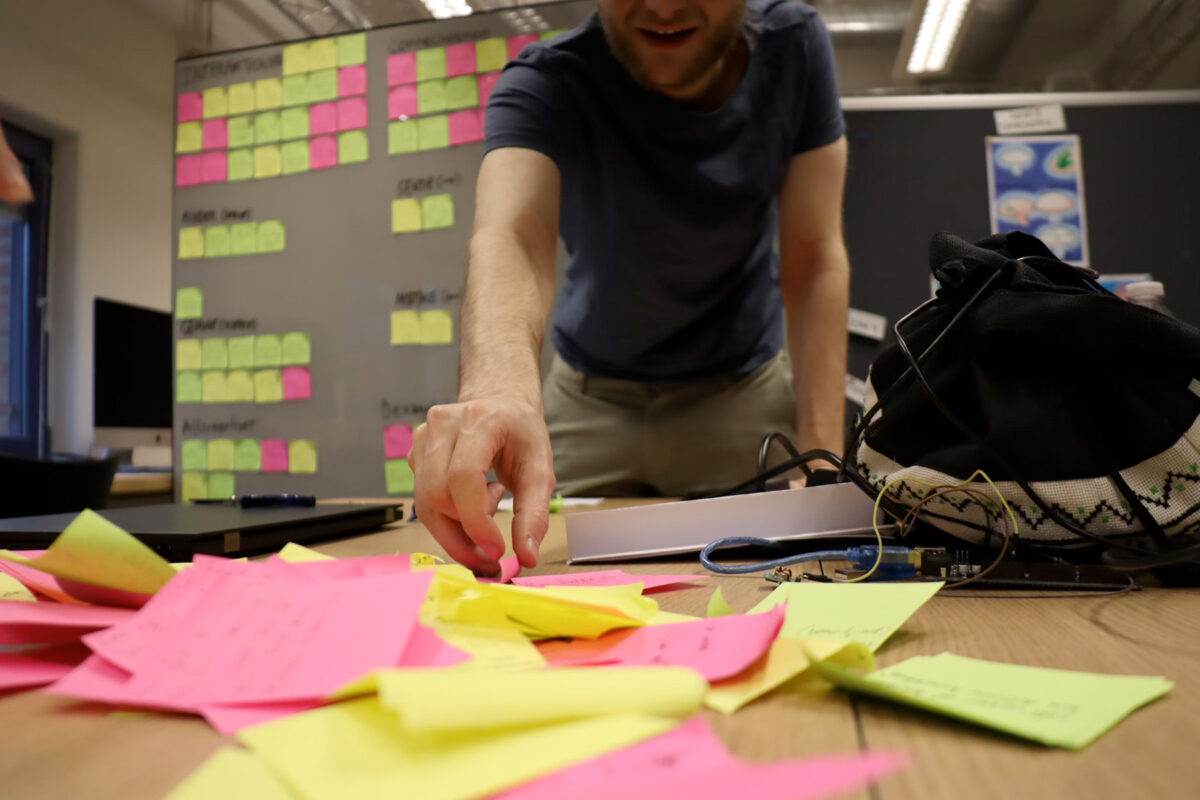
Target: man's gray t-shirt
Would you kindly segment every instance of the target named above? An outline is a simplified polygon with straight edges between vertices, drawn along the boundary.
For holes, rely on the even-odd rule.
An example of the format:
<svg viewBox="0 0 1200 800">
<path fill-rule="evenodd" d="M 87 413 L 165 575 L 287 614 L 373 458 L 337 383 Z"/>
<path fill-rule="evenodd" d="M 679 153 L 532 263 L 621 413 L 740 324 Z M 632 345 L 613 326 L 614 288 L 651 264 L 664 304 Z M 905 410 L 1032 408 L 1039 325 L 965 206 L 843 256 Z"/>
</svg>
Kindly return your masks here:
<svg viewBox="0 0 1200 800">
<path fill-rule="evenodd" d="M 774 242 L 778 226 L 777 198 L 793 155 L 834 142 L 844 133 L 829 36 L 813 9 L 794 0 L 749 0 L 745 30 L 751 49 L 744 77 L 732 96 L 716 111 L 698 112 L 638 84 L 610 53 L 598 17 L 548 42 L 530 45 L 503 71 L 487 106 L 485 152 L 504 147 L 533 148 L 554 160 L 562 176 L 560 231 L 569 255 L 550 336 L 566 363 L 587 374 L 646 381 L 679 380 L 748 373 L 774 356 L 783 345 L 783 310 Z"/>
</svg>

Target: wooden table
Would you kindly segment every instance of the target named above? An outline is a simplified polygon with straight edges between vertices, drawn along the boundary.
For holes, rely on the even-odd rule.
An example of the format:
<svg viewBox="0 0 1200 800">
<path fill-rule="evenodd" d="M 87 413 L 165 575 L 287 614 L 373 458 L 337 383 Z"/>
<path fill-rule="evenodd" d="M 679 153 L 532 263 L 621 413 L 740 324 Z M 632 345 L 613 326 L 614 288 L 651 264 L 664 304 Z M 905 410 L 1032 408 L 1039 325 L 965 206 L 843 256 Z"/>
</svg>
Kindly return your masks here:
<svg viewBox="0 0 1200 800">
<path fill-rule="evenodd" d="M 1027 797 L 1158 798 L 1200 797 L 1200 682 L 1200 590 L 1151 590 L 1108 597 L 973 598 L 943 591 L 925 606 L 877 653 L 881 667 L 917 655 L 952 651 L 962 655 L 1042 666 L 1117 673 L 1163 675 L 1177 683 L 1169 696 L 1139 711 L 1087 749 L 1076 753 L 1032 744 L 940 718 L 824 690 L 815 680 L 806 687 L 778 690 L 728 717 L 705 711 L 732 751 L 747 759 L 773 759 L 864 748 L 901 748 L 912 752 L 912 766 L 857 798 L 1023 798 Z M 112 714 L 110 708 L 53 697 L 35 691 L 15 694 L 0 700 L 0 729 L 8 733 L 0 753 L 0 797 L 160 798 L 225 741 L 199 719 L 182 715 Z M 666 610 L 703 616 L 711 589 L 718 584 L 734 609 L 742 612 L 770 592 L 771 586 L 757 577 L 711 577 L 698 587 L 653 595 Z M 417 551 L 443 553 L 422 526 L 399 524 L 374 534 L 316 546 L 318 550 L 337 557 Z M 555 515 L 535 574 L 566 571 L 563 516 Z M 703 573 L 696 562 L 677 561 L 621 565 L 626 571 Z"/>
<path fill-rule="evenodd" d="M 143 505 L 167 503 L 172 502 L 173 477 L 171 472 L 118 472 L 114 477 L 109 499 L 109 507 L 114 508 Z"/>
</svg>

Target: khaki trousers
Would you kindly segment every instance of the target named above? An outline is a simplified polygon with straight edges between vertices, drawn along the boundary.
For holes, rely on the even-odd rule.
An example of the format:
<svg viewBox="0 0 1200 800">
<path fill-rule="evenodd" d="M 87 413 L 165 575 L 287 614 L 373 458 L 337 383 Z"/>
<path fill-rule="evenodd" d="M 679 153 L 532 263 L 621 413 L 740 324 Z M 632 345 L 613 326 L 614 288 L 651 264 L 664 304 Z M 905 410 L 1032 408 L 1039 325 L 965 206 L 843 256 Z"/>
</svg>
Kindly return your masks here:
<svg viewBox="0 0 1200 800">
<path fill-rule="evenodd" d="M 757 455 L 763 437 L 776 430 L 796 440 L 796 407 L 790 361 L 783 351 L 749 375 L 688 381 L 644 382 L 589 376 L 574 370 L 556 355 L 544 383 L 544 405 L 552 446 L 559 493 L 577 496 L 679 496 L 691 491 L 729 487 L 752 477 L 757 471 Z"/>
</svg>

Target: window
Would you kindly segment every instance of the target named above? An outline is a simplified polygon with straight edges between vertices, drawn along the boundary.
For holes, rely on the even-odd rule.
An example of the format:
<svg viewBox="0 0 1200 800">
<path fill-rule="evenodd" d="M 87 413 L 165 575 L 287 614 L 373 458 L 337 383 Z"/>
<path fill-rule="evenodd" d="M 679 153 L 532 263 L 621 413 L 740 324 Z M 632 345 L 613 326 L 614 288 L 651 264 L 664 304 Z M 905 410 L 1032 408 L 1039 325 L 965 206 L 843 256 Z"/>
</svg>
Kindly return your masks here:
<svg viewBox="0 0 1200 800">
<path fill-rule="evenodd" d="M 0 452 L 34 457 L 44 455 L 47 446 L 46 407 L 46 341 L 42 318 L 46 286 L 51 142 L 5 122 L 4 130 L 10 146 L 22 164 L 34 193 L 35 201 L 22 207 L 0 203 Z"/>
</svg>

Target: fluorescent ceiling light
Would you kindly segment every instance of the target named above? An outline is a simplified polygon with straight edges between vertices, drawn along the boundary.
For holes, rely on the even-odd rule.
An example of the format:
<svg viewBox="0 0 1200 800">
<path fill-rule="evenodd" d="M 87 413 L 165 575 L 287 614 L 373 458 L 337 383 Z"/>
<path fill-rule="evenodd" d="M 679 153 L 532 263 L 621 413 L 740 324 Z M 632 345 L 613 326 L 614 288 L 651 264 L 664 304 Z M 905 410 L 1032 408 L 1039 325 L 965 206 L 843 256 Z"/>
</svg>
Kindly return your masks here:
<svg viewBox="0 0 1200 800">
<path fill-rule="evenodd" d="M 927 0 L 924 12 L 913 46 L 907 66 L 907 71 L 915 74 L 944 71 L 948 60 L 961 29 L 962 23 L 971 0 Z"/>
</svg>

